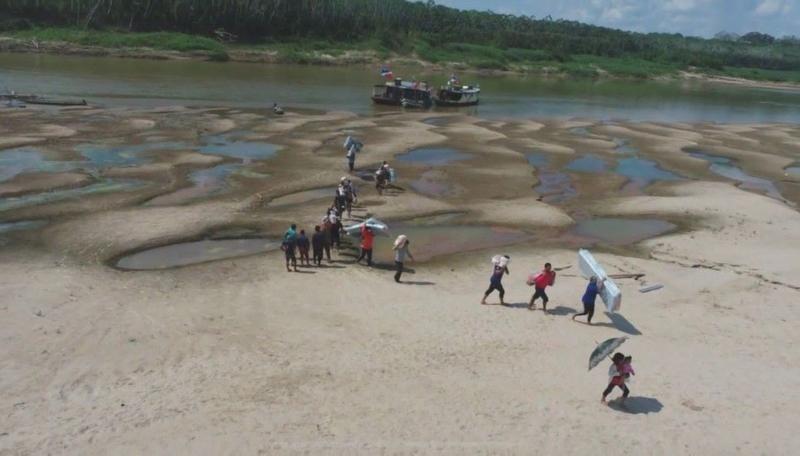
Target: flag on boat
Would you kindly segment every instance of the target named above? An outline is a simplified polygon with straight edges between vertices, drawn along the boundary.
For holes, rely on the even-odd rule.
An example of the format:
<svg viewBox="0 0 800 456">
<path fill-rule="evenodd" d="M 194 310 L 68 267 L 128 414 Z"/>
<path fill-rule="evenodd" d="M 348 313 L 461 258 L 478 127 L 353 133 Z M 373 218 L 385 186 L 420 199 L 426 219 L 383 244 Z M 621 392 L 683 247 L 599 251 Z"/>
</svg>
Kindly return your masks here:
<svg viewBox="0 0 800 456">
<path fill-rule="evenodd" d="M 393 73 L 389 67 L 387 66 L 382 66 L 380 72 L 381 76 L 387 79 L 391 79 L 394 77 Z"/>
</svg>

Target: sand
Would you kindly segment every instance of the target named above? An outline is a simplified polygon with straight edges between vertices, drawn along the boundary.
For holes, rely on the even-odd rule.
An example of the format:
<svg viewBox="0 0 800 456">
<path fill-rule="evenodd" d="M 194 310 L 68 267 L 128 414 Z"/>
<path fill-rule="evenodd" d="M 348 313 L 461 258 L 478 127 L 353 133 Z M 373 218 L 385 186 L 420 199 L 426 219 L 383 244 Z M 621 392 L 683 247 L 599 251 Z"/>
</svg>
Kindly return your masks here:
<svg viewBox="0 0 800 456">
<path fill-rule="evenodd" d="M 296 113 L 289 106 L 281 119 L 259 110 L 251 113 L 181 109 L 106 111 L 112 125 L 144 127 L 168 139 L 189 140 L 201 131 L 248 130 L 283 148 L 275 158 L 242 165 L 264 179 L 230 176 L 227 190 L 190 204 L 148 208 L 149 199 L 190 188 L 186 173 L 219 165 L 220 157 L 203 158 L 189 151 L 150 155 L 148 164 L 104 170 L 149 182 L 145 188 L 0 212 L 0 223 L 45 219 L 45 227 L 0 234 L 0 336 L 5 347 L 0 356 L 0 454 L 577 454 L 796 454 L 800 444 L 795 428 L 800 399 L 800 364 L 798 250 L 800 188 L 778 181 L 786 203 L 739 187 L 711 173 L 681 148 L 699 147 L 748 161 L 747 138 L 761 142 L 763 148 L 749 152 L 774 157 L 745 169 L 774 180 L 783 175 L 780 165 L 800 152 L 796 126 L 659 125 L 581 121 L 481 122 L 450 116 L 446 126 L 433 127 L 415 112 L 362 118 L 344 113 Z M 335 184 L 343 173 L 342 131 L 355 128 L 367 146 L 356 166 L 369 173 L 383 160 L 415 147 L 446 145 L 474 155 L 432 174 L 430 167 L 393 162 L 402 180 L 382 197 L 363 181 L 357 215 L 375 214 L 394 224 L 424 215 L 459 214 L 461 223 L 524 229 L 533 238 L 501 250 L 513 257 L 505 284 L 510 307 L 478 305 L 490 273 L 489 258 L 501 248 L 450 255 L 408 266 L 407 284 L 395 284 L 388 269 L 356 266 L 343 250 L 329 267 L 286 273 L 281 251 L 155 272 L 122 272 L 109 265 L 126 252 L 222 233 L 242 232 L 276 237 L 293 221 L 307 228 L 317 222 L 330 201 L 313 199 L 300 205 L 269 205 L 275 198 Z M 538 172 L 527 164 L 524 144 L 534 145 L 559 164 L 573 155 L 575 125 L 587 128 L 600 146 L 619 136 L 629 139 L 640 155 L 679 172 L 686 179 L 659 183 L 640 191 L 620 191 L 620 179 L 572 173 L 579 196 L 563 205 L 540 202 L 534 190 Z M 644 273 L 642 280 L 618 279 L 624 297 L 621 314 L 596 314 L 594 327 L 571 321 L 586 282 L 578 276 L 575 241 L 566 234 L 576 221 L 591 216 L 660 218 L 678 224 L 679 230 L 632 246 L 595 248 L 596 257 L 612 273 Z M 596 341 L 628 335 L 623 351 L 633 355 L 636 372 L 627 411 L 599 404 L 608 364 L 587 372 L 587 361 Z M 55 157 L 70 158 L 72 144 L 109 139 L 72 111 L 35 111 L 28 118 L 0 117 L 14 137 L 35 138 L 41 125 L 66 125 L 74 135 L 48 138 Z M 547 261 L 562 269 L 550 293 L 550 314 L 524 309 L 531 292 L 524 278 Z M 416 193 L 407 183 L 428 173 L 459 187 L 459 191 L 437 197 Z M 665 288 L 642 295 L 637 289 L 656 282 Z M 615 152 L 602 149 L 596 153 L 610 160 Z"/>
</svg>

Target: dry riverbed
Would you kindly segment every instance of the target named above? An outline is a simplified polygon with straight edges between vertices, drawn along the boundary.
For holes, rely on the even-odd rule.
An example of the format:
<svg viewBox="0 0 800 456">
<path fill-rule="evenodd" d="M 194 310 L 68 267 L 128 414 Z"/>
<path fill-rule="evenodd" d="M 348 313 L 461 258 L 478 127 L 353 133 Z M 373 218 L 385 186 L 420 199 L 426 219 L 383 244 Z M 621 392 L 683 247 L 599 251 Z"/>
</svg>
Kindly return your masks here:
<svg viewBox="0 0 800 456">
<path fill-rule="evenodd" d="M 172 107 L 149 110 L 96 108 L 0 110 L 0 313 L 2 321 L 0 454 L 241 454 L 360 453 L 529 454 L 532 449 L 573 454 L 604 452 L 675 454 L 793 454 L 800 446 L 793 422 L 800 403 L 798 336 L 800 201 L 800 127 L 780 124 L 747 125 L 605 122 L 551 119 L 491 121 L 457 114 L 392 112 L 366 118 L 346 112 L 289 111 L 283 117 L 261 110 Z M 354 265 L 349 240 L 326 267 L 287 274 L 275 242 L 291 222 L 310 230 L 321 218 L 346 167 L 342 142 L 349 133 L 365 142 L 352 177 L 361 190 L 353 221 L 373 214 L 412 238 L 411 250 L 419 258 L 403 286 L 392 282 L 387 240 L 379 241 L 376 268 Z M 644 278 L 619 280 L 624 297 L 620 315 L 597 315 L 595 327 L 571 322 L 586 282 L 578 276 L 575 249 L 589 245 L 611 273 L 644 273 Z M 624 352 L 633 354 L 637 374 L 628 411 L 599 405 L 606 365 L 587 373 L 585 363 L 596 341 L 628 334 Z M 562 269 L 552 293 L 550 314 L 524 310 L 530 291 L 524 277 L 547 260 Z M 513 257 L 506 285 L 511 308 L 478 305 L 489 276 L 489 257 L 502 252 Z M 372 189 L 371 173 L 386 159 L 400 176 L 396 186 L 381 196 Z M 639 287 L 657 282 L 665 288 L 641 295 Z"/>
</svg>

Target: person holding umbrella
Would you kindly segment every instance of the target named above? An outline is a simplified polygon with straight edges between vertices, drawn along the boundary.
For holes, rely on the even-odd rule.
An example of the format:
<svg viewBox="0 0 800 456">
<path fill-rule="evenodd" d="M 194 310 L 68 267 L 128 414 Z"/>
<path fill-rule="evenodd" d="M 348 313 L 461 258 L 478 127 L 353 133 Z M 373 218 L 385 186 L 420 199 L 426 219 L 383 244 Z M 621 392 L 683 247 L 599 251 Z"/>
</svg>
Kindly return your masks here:
<svg viewBox="0 0 800 456">
<path fill-rule="evenodd" d="M 606 403 L 606 399 L 616 385 L 623 391 L 622 401 L 628 397 L 630 391 L 625 384 L 626 371 L 634 372 L 631 367 L 625 367 L 625 356 L 618 352 L 611 358 L 612 364 L 609 368 L 609 384 L 602 394 L 602 403 Z M 588 368 L 590 370 L 597 366 L 601 362 L 606 359 L 626 341 L 628 337 L 619 337 L 605 340 L 597 345 L 590 355 L 589 359 Z"/>
</svg>

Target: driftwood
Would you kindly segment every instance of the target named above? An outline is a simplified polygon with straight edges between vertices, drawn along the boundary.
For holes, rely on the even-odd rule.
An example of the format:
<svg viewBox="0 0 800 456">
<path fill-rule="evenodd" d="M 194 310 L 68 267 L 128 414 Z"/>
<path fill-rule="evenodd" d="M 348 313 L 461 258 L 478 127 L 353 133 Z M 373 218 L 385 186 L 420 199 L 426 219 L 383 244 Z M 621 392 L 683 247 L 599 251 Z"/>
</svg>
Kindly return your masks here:
<svg viewBox="0 0 800 456">
<path fill-rule="evenodd" d="M 608 275 L 609 278 L 616 279 L 627 279 L 631 278 L 637 280 L 645 276 L 645 274 L 641 273 L 622 273 L 620 274 L 612 274 Z"/>
</svg>

